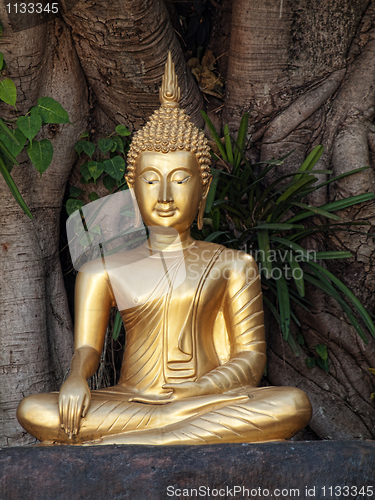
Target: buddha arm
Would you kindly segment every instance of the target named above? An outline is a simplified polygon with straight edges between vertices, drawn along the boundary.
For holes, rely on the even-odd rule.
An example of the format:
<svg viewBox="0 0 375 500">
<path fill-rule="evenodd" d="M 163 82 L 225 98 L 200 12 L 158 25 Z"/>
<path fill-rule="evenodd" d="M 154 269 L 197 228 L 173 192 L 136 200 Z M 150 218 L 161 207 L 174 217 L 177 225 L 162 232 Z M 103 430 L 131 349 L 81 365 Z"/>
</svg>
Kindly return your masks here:
<svg viewBox="0 0 375 500">
<path fill-rule="evenodd" d="M 59 391 L 59 410 L 61 426 L 70 438 L 78 432 L 81 416 L 85 416 L 90 405 L 91 397 L 87 382 L 88 378 L 94 374 L 98 366 L 103 346 L 110 310 L 115 303 L 106 272 L 90 272 L 90 268 L 85 272 L 80 272 L 77 278 L 75 296 L 76 317 L 75 326 L 75 351 L 71 364 L 71 372 Z"/>
<path fill-rule="evenodd" d="M 89 347 L 97 351 L 100 357 L 103 347 L 110 311 L 116 304 L 110 284 L 108 274 L 102 268 L 100 272 L 95 272 L 95 269 L 88 268 L 88 270 L 78 274 L 76 283 L 75 296 L 75 351 L 81 350 L 84 347 Z M 87 365 L 88 370 L 86 378 L 90 377 L 97 369 L 97 364 L 91 367 L 87 359 L 83 363 Z"/>
<path fill-rule="evenodd" d="M 239 387 L 249 385 L 256 388 L 264 371 L 266 359 L 266 349 L 263 319 L 263 305 L 260 279 L 255 261 L 247 256 L 245 262 L 240 262 L 238 266 L 232 271 L 228 280 L 226 293 L 223 306 L 225 319 L 229 337 L 231 352 L 231 357 L 229 361 L 206 374 L 199 379 L 198 383 L 211 392 L 220 393 Z"/>
</svg>

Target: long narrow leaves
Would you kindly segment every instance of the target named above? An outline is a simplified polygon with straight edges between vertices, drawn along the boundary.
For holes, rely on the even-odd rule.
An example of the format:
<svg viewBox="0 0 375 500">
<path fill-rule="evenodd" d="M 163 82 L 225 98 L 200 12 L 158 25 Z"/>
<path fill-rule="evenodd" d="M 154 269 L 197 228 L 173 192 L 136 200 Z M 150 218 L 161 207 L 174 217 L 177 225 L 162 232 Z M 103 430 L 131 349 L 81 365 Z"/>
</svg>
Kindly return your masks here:
<svg viewBox="0 0 375 500">
<path fill-rule="evenodd" d="M 290 307 L 293 302 L 309 312 L 310 303 L 306 300 L 305 281 L 331 296 L 338 302 L 360 337 L 367 343 L 366 335 L 355 314 L 360 316 L 370 333 L 375 337 L 375 326 L 369 313 L 356 297 L 340 280 L 321 265 L 318 261 L 351 258 L 351 252 L 330 250 L 322 251 L 309 250 L 303 247 L 306 236 L 337 230 L 370 235 L 364 231 L 356 231 L 354 227 L 369 224 L 363 221 L 342 221 L 338 212 L 357 204 L 372 202 L 375 198 L 375 193 L 369 192 L 339 200 L 316 207 L 306 202 L 306 196 L 320 188 L 342 178 L 362 172 L 369 167 L 364 167 L 320 181 L 319 175 L 331 176 L 331 171 L 323 169 L 314 170 L 324 150 L 322 146 L 315 147 L 296 171 L 286 174 L 278 170 L 288 154 L 282 158 L 251 164 L 246 154 L 247 146 L 248 115 L 243 115 L 237 136 L 230 135 L 228 124 L 224 128 L 224 136 L 222 140 L 207 116 L 203 114 L 221 157 L 230 171 L 216 171 L 206 205 L 207 222 L 203 230 L 202 239 L 249 252 L 256 258 L 261 273 L 265 302 L 280 325 L 283 336 L 297 356 L 300 349 L 289 330 L 292 319 L 298 328 L 299 321 Z M 328 371 L 328 355 L 323 344 L 320 350 L 311 355 L 319 355 L 318 364 Z M 305 225 L 312 217 L 313 223 Z M 268 179 L 272 173 L 272 182 Z"/>
<path fill-rule="evenodd" d="M 0 157 L 0 173 L 3 175 L 4 179 L 8 186 L 12 194 L 17 202 L 25 213 L 31 219 L 33 219 L 33 216 L 30 211 L 22 197 L 7 168 L 4 163 Z"/>
</svg>

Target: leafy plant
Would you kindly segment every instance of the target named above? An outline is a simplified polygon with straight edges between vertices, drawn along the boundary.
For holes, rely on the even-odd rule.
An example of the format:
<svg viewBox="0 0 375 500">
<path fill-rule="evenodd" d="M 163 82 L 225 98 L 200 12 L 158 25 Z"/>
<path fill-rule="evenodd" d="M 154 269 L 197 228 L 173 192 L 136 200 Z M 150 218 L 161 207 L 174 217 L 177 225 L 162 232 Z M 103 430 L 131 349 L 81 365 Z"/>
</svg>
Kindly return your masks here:
<svg viewBox="0 0 375 500">
<path fill-rule="evenodd" d="M 28 156 L 38 172 L 42 175 L 51 163 L 53 155 L 53 148 L 52 144 L 48 139 L 36 140 L 35 138 L 44 124 L 70 123 L 68 114 L 61 105 L 51 97 L 43 97 L 38 100 L 37 106 L 32 107 L 26 115 L 18 117 L 15 122 L 9 121 L 10 127 L 0 118 L 0 172 L 17 202 L 26 214 L 32 219 L 33 217 L 21 195 L 11 175 L 12 170 L 14 165 L 20 166 L 16 159 L 26 146 L 27 148 Z M 17 91 L 14 82 L 10 79 L 5 79 L 0 82 L 0 100 L 16 109 Z M 4 54 L 0 53 L 0 71 L 4 70 L 5 65 L 4 58 Z"/>
<path fill-rule="evenodd" d="M 97 183 L 98 178 L 102 178 L 104 187 L 111 193 L 116 189 L 126 189 L 127 186 L 124 180 L 125 168 L 125 161 L 124 157 L 129 149 L 131 132 L 124 125 L 117 125 L 114 133 L 104 138 L 99 139 L 97 144 L 89 141 L 89 135 L 86 131 L 81 135 L 80 140 L 76 142 L 75 149 L 79 155 L 84 154 L 88 159 L 80 167 L 82 176 L 81 180 L 81 184 L 86 184 Z M 84 201 L 78 198 L 85 193 L 82 189 L 72 186 L 70 189 L 69 198 L 66 204 L 66 209 L 69 216 L 84 205 Z M 88 195 L 91 202 L 96 200 L 100 197 L 96 192 L 92 192 Z"/>
<path fill-rule="evenodd" d="M 323 260 L 351 258 L 350 252 L 334 251 L 317 252 L 306 250 L 303 246 L 303 240 L 308 236 L 335 229 L 356 232 L 352 227 L 359 225 L 364 226 L 364 222 L 343 222 L 335 212 L 359 203 L 363 203 L 375 199 L 375 193 L 368 193 L 346 198 L 317 207 L 305 203 L 307 195 L 339 179 L 366 169 L 365 167 L 333 177 L 323 182 L 318 181 L 317 174 L 332 174 L 331 170 L 313 170 L 323 151 L 323 146 L 316 146 L 295 173 L 277 176 L 276 180 L 268 181 L 268 177 L 282 164 L 285 157 L 251 165 L 245 155 L 249 143 L 247 139 L 248 113 L 243 116 L 236 139 L 230 136 L 228 126 L 224 126 L 224 137 L 222 141 L 207 115 L 202 112 L 220 155 L 213 154 L 219 168 L 212 169 L 213 179 L 207 199 L 203 231 L 194 235 L 208 241 L 214 241 L 231 248 L 243 250 L 253 255 L 259 267 L 264 293 L 264 301 L 280 325 L 284 340 L 288 342 L 295 354 L 299 355 L 298 343 L 302 345 L 305 341 L 300 333 L 294 338 L 290 329 L 291 321 L 300 326 L 291 306 L 293 302 L 308 311 L 310 305 L 305 296 L 305 282 L 310 283 L 335 299 L 339 304 L 363 341 L 367 343 L 367 338 L 354 313 L 359 314 L 371 334 L 375 337 L 375 326 L 368 312 L 345 284 L 318 262 Z M 319 344 L 306 362 L 310 366 L 318 365 L 328 372 L 328 352 L 325 345 Z M 314 225 L 306 225 L 314 216 Z"/>
</svg>

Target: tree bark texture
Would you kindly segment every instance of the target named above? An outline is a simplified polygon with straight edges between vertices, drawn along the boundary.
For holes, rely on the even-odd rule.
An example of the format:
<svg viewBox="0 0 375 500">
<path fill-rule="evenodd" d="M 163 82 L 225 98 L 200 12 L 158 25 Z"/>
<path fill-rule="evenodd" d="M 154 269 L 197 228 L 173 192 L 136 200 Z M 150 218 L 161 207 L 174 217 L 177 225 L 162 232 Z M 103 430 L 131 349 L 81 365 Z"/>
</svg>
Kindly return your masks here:
<svg viewBox="0 0 375 500">
<path fill-rule="evenodd" d="M 14 34 L 5 23 L 1 49 L 5 55 L 11 77 L 17 85 L 18 94 L 17 107 L 23 113 L 36 104 L 39 97 L 50 96 L 59 101 L 68 112 L 73 125 L 44 126 L 38 138 L 50 138 L 54 147 L 54 156 L 52 164 L 42 177 L 30 163 L 27 154 L 23 156 L 19 167 L 14 167 L 12 174 L 19 189 L 34 216 L 32 221 L 26 217 L 12 197 L 4 181 L 0 178 L 0 333 L 0 359 L 1 445 L 14 444 L 19 441 L 21 430 L 15 419 L 15 411 L 20 400 L 26 395 L 37 392 L 56 390 L 61 383 L 68 369 L 72 352 L 72 327 L 63 282 L 58 249 L 60 212 L 67 179 L 75 157 L 73 146 L 81 129 L 85 128 L 88 113 L 86 84 L 73 46 L 68 27 L 58 20 Z M 1 113 L 8 113 L 9 106 L 3 105 Z M 13 118 L 15 112 L 9 112 L 8 117 Z M 2 21 L 6 18 L 2 11 Z"/>
<path fill-rule="evenodd" d="M 51 138 L 55 152 L 53 162 L 41 178 L 24 156 L 20 167 L 14 167 L 12 174 L 35 219 L 28 220 L 11 196 L 5 183 L 0 179 L 0 380 L 1 446 L 27 442 L 15 418 L 15 410 L 21 398 L 31 393 L 57 389 L 67 371 L 72 350 L 72 332 L 58 255 L 59 219 L 66 183 L 76 159 L 73 146 L 82 131 L 90 128 L 93 122 L 123 124 L 133 130 L 138 129 L 158 106 L 158 92 L 168 49 L 172 52 L 182 92 L 181 104 L 198 125 L 202 124 L 199 111 L 203 106 L 202 97 L 184 61 L 182 52 L 172 28 L 163 0 L 127 1 L 81 0 L 54 21 L 14 34 L 6 20 L 5 7 L 1 7 L 0 14 L 4 29 L 0 50 L 4 52 L 10 75 L 18 89 L 17 109 L 25 113 L 42 95 L 52 96 L 66 108 L 73 125 L 45 126 L 39 136 Z M 365 0 L 290 0 L 234 0 L 232 20 L 224 119 L 234 131 L 244 111 L 250 112 L 254 145 L 252 155 L 263 159 L 281 155 L 295 148 L 284 169 L 295 169 L 314 146 L 321 143 L 327 147 L 320 166 L 331 168 L 335 174 L 368 164 L 373 165 L 375 148 L 374 107 L 374 2 Z M 324 342 L 330 352 L 330 370 L 328 375 L 318 368 L 307 369 L 303 353 L 298 359 L 281 339 L 277 326 L 270 325 L 268 376 L 271 384 L 297 386 L 306 390 L 313 401 L 314 413 L 311 428 L 320 438 L 374 438 L 374 404 L 370 399 L 374 379 L 367 368 L 374 365 L 374 340 L 367 346 L 360 340 L 335 304 L 311 289 L 312 314 L 297 311 L 308 347 Z M 336 233 L 311 243 L 320 249 L 349 249 L 355 256 L 348 264 L 336 262 L 334 270 L 370 309 L 374 307 L 373 241 L 365 235 L 351 240 L 346 233 Z M 334 188 L 319 192 L 314 201 L 326 201 L 374 189 L 373 169 L 336 184 Z M 366 219 L 374 225 L 372 205 L 356 206 L 342 214 L 345 219 Z M 3 105 L 0 113 L 6 113 L 9 107 Z"/>
<path fill-rule="evenodd" d="M 115 0 L 109 3 L 105 0 L 94 1 L 86 0 L 77 3 L 75 7 L 66 13 L 65 20 L 71 26 L 77 52 L 88 82 L 94 93 L 100 107 L 115 122 L 124 124 L 133 130 L 140 128 L 159 105 L 158 90 L 160 86 L 167 52 L 171 51 L 181 89 L 181 104 L 196 124 L 201 126 L 203 122 L 200 112 L 203 106 L 203 100 L 190 72 L 186 71 L 186 67 L 181 48 L 175 35 L 163 0 L 147 0 L 143 2 L 136 0 Z"/>
<path fill-rule="evenodd" d="M 168 49 L 172 52 L 182 92 L 181 105 L 186 107 L 197 124 L 201 123 L 202 98 L 190 74 L 186 69 L 181 50 L 175 38 L 164 3 L 152 0 L 140 3 L 135 1 L 105 3 L 81 2 L 66 13 L 66 20 L 59 18 L 47 23 L 14 34 L 7 20 L 5 6 L 1 8 L 0 15 L 4 28 L 0 49 L 5 55 L 10 78 L 16 83 L 18 92 L 17 109 L 24 114 L 43 96 L 50 96 L 59 101 L 69 114 L 72 125 L 45 126 L 37 138 L 50 138 L 54 147 L 53 162 L 41 178 L 24 154 L 20 167 L 13 167 L 12 176 L 34 216 L 33 222 L 27 218 L 13 199 L 4 181 L 0 178 L 0 416 L 0 446 L 22 444 L 30 441 L 16 421 L 16 409 L 20 400 L 27 394 L 57 390 L 68 370 L 73 348 L 72 326 L 68 308 L 59 258 L 59 223 L 66 183 L 76 159 L 74 144 L 93 118 L 100 124 L 113 122 L 126 124 L 130 129 L 139 128 L 158 106 L 158 92 Z M 16 116 L 7 105 L 1 105 L 2 116 L 10 119 Z M 101 109 L 89 109 L 93 102 Z"/>
<path fill-rule="evenodd" d="M 316 168 L 331 169 L 334 176 L 367 165 L 374 166 L 374 133 L 375 95 L 373 82 L 375 78 L 375 3 L 361 0 L 327 1 L 268 0 L 264 2 L 240 0 L 234 3 L 224 119 L 235 130 L 243 113 L 249 110 L 252 123 L 253 155 L 263 160 L 281 156 L 295 149 L 279 173 L 289 173 L 296 170 L 314 146 L 322 143 L 326 150 Z M 312 350 L 320 343 L 328 346 L 330 366 L 328 375 L 319 368 L 308 369 L 305 363 L 306 352 L 298 358 L 282 340 L 277 326 L 270 319 L 268 345 L 269 349 L 268 378 L 272 385 L 296 385 L 307 391 L 313 403 L 314 413 L 310 428 L 321 438 L 374 438 L 375 407 L 370 395 L 374 390 L 374 378 L 367 368 L 375 366 L 375 342 L 368 332 L 368 346 L 360 339 L 335 302 L 314 289 L 308 289 L 307 296 L 313 306 L 311 315 L 301 310 L 297 311 L 308 348 Z M 374 311 L 374 242 L 371 236 L 364 235 L 348 236 L 347 232 L 337 231 L 306 243 L 318 250 L 350 250 L 354 257 L 348 262 L 335 261 L 329 267 L 356 295 L 370 310 Z M 365 192 L 375 192 L 374 172 L 372 168 L 341 180 L 315 193 L 309 200 L 318 205 Z M 342 221 L 366 220 L 374 227 L 374 203 L 366 203 L 341 212 Z M 367 226 L 364 231 L 374 231 Z"/>
</svg>

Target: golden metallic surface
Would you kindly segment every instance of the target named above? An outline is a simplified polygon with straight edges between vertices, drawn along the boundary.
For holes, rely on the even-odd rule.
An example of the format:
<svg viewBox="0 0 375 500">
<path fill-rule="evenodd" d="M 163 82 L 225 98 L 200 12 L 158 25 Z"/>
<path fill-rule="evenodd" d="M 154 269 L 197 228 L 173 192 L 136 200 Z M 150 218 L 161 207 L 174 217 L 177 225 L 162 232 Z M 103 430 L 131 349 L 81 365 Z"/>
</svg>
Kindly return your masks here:
<svg viewBox="0 0 375 500">
<path fill-rule="evenodd" d="M 307 424 L 311 416 L 311 403 L 304 391 L 291 387 L 257 387 L 264 370 L 266 359 L 261 286 L 256 263 L 250 255 L 208 242 L 196 241 L 190 236 L 190 228 L 198 211 L 201 221 L 211 178 L 207 169 L 205 143 L 191 126 L 188 146 L 166 151 L 142 149 L 133 156 L 128 183 L 144 222 L 149 228 L 149 240 L 139 248 L 86 263 L 78 274 L 76 286 L 75 353 L 72 360 L 70 374 L 58 393 L 33 395 L 23 399 L 18 410 L 19 423 L 30 433 L 44 443 L 69 444 L 151 444 L 160 445 L 256 442 L 288 439 Z M 120 381 L 115 387 L 95 391 L 89 391 L 87 380 L 98 368 L 111 307 L 119 307 L 126 330 L 126 342 Z M 163 92 L 178 103 L 177 81 L 171 74 L 169 57 Z"/>
</svg>

